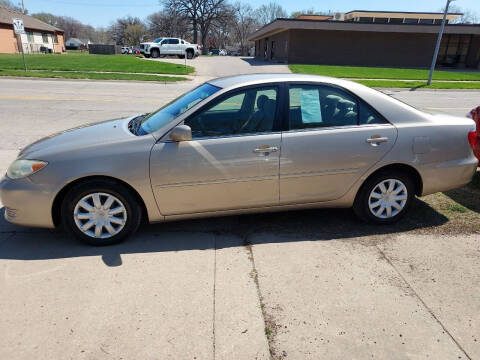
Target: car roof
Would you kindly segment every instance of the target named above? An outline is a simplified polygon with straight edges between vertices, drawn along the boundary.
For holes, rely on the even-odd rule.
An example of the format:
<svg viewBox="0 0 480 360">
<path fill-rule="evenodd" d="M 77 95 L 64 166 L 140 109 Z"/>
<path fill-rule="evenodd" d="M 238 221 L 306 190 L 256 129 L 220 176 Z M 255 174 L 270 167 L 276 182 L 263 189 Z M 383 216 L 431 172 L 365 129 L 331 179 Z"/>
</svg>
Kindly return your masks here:
<svg viewBox="0 0 480 360">
<path fill-rule="evenodd" d="M 279 82 L 317 82 L 335 84 L 342 86 L 347 87 L 350 81 L 340 79 L 326 76 L 311 75 L 303 74 L 283 74 L 279 73 L 277 74 L 271 73 L 273 74 L 249 74 L 232 76 L 219 78 L 208 81 L 212 85 L 222 88 L 232 88 L 264 83 Z"/>
</svg>

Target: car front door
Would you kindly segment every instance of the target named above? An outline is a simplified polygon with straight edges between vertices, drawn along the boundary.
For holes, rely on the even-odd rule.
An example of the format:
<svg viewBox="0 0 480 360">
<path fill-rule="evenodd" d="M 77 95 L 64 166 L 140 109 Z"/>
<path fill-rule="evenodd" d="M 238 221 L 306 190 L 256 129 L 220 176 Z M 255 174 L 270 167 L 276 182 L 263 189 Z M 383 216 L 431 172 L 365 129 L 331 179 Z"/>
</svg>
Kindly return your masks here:
<svg viewBox="0 0 480 360">
<path fill-rule="evenodd" d="M 264 86 L 260 87 L 250 87 L 228 93 L 206 105 L 183 122 L 192 129 L 192 141 L 174 142 L 167 139 L 158 142 L 154 147 L 151 154 L 151 177 L 154 193 L 160 210 L 163 215 L 173 215 L 276 205 L 279 200 L 279 189 L 278 180 L 281 145 L 280 119 L 279 118 L 280 94 L 277 86 Z"/>
<path fill-rule="evenodd" d="M 169 55 L 170 53 L 170 39 L 165 39 L 161 42 L 160 49 L 160 54 L 163 55 Z"/>
<path fill-rule="evenodd" d="M 280 162 L 280 203 L 301 203 L 326 201 L 338 199 L 371 167 L 390 151 L 396 140 L 397 130 L 372 108 L 354 95 L 338 87 L 307 84 L 290 84 L 289 89 L 289 130 L 282 134 L 282 150 Z"/>
</svg>

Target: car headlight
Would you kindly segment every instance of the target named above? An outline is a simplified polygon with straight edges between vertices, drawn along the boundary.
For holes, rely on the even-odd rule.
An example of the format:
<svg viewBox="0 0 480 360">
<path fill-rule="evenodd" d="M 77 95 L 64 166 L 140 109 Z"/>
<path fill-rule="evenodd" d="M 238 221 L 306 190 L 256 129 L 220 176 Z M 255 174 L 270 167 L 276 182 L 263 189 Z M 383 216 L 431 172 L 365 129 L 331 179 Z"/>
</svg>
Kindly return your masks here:
<svg viewBox="0 0 480 360">
<path fill-rule="evenodd" d="M 12 179 L 17 179 L 25 177 L 30 175 L 40 170 L 45 167 L 48 163 L 44 161 L 34 160 L 26 160 L 22 159 L 20 160 L 15 160 L 10 166 L 7 171 L 7 176 Z"/>
</svg>

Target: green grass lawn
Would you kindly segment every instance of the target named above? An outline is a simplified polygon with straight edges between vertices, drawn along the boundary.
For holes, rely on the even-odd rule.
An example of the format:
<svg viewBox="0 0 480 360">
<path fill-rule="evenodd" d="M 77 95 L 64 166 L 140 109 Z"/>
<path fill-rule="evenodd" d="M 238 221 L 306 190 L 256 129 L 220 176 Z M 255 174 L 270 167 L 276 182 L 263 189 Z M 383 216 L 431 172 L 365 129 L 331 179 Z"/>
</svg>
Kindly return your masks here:
<svg viewBox="0 0 480 360">
<path fill-rule="evenodd" d="M 414 88 L 437 89 L 480 89 L 480 81 L 476 82 L 467 82 L 463 81 L 451 82 L 437 82 L 433 81 L 430 86 L 427 86 L 426 81 L 406 81 L 384 80 L 353 80 L 362 84 L 370 87 L 374 87 L 399 88 Z"/>
<path fill-rule="evenodd" d="M 84 79 L 101 80 L 125 80 L 148 81 L 171 82 L 188 80 L 187 78 L 178 76 L 150 75 L 142 74 L 109 73 L 76 72 L 64 72 L 42 71 L 28 71 L 26 72 L 22 70 L 0 70 L 0 76 L 14 76 L 25 77 L 48 78 Z"/>
<path fill-rule="evenodd" d="M 66 54 L 30 54 L 25 56 L 28 69 L 33 70 L 60 71 L 80 71 L 84 72 L 95 71 L 104 71 L 124 73 L 141 73 L 164 74 L 177 74 L 184 75 L 194 72 L 194 67 L 168 63 L 156 61 L 150 61 L 139 58 L 132 55 L 91 55 L 87 53 L 68 53 Z M 23 70 L 22 54 L 0 54 L 0 70 Z"/>
<path fill-rule="evenodd" d="M 321 65 L 289 65 L 290 70 L 294 73 L 302 73 L 318 75 L 323 75 L 335 77 L 348 78 L 373 79 L 392 79 L 415 80 L 427 80 L 430 71 L 426 69 L 412 69 L 398 68 L 376 67 L 339 66 Z M 476 81 L 480 81 L 480 71 L 470 72 L 459 72 L 455 71 L 435 70 L 433 80 L 442 80 L 463 81 L 467 80 Z"/>
</svg>

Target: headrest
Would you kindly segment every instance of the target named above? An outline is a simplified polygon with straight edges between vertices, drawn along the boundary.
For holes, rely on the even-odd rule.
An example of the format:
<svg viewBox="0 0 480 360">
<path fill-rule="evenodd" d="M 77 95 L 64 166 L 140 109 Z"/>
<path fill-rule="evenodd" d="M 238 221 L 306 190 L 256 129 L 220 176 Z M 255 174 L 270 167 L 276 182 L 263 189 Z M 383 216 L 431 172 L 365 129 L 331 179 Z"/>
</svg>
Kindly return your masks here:
<svg viewBox="0 0 480 360">
<path fill-rule="evenodd" d="M 264 95 L 260 95 L 257 100 L 257 107 L 262 110 L 264 109 L 264 105 L 267 100 L 269 99 L 268 96 Z"/>
</svg>

